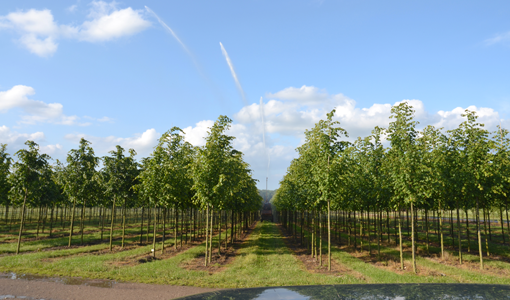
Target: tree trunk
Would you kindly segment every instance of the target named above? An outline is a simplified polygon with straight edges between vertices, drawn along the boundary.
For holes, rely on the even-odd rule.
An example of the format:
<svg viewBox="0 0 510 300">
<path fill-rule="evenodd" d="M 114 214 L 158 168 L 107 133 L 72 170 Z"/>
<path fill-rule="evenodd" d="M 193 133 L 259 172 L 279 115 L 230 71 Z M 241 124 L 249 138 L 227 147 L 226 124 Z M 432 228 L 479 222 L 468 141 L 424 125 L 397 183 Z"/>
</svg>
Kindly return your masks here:
<svg viewBox="0 0 510 300">
<path fill-rule="evenodd" d="M 208 252 L 209 254 L 208 247 L 208 235 L 209 217 L 209 206 L 207 206 L 206 209 L 206 222 L 205 239 L 205 264 L 203 265 L 207 266 L 208 260 Z"/>
<path fill-rule="evenodd" d="M 143 235 L 143 229 L 144 213 L 144 206 L 142 206 L 141 218 L 140 235 L 139 243 L 140 247 L 142 245 Z"/>
<path fill-rule="evenodd" d="M 152 253 L 154 259 L 156 256 L 156 244 L 157 226 L 157 218 L 158 210 L 155 204 L 154 208 L 154 212 L 153 223 L 154 221 L 153 228 L 153 244 Z"/>
<path fill-rule="evenodd" d="M 81 240 L 81 244 L 83 244 L 84 224 L 84 214 L 85 204 L 85 200 L 82 206 L 81 214 L 80 225 Z"/>
<path fill-rule="evenodd" d="M 425 209 L 425 223 L 426 229 L 425 227 L 426 233 L 426 237 L 427 243 L 426 247 L 427 251 L 427 255 L 430 255 L 429 248 L 430 243 L 429 236 L 429 232 L 428 215 L 428 211 L 429 210 Z"/>
<path fill-rule="evenodd" d="M 489 247 L 487 237 L 487 216 L 485 210 L 485 208 L 482 208 L 482 210 L 484 217 L 484 232 L 485 242 L 487 255 L 489 258 L 490 254 L 489 251 Z"/>
<path fill-rule="evenodd" d="M 209 251 L 209 255 L 208 260 L 209 258 L 209 263 L 211 263 L 212 253 L 212 239 L 213 235 L 214 221 L 214 209 L 212 206 L 211 211 L 211 217 L 210 230 L 210 234 Z"/>
<path fill-rule="evenodd" d="M 25 211 L 27 195 L 28 192 L 26 188 L 25 190 L 25 194 L 23 203 L 22 208 L 20 224 L 20 228 L 19 233 L 17 246 L 16 255 L 18 255 L 19 254 L 21 238 L 22 236 L 23 227 L 24 223 Z"/>
<path fill-rule="evenodd" d="M 468 253 L 470 253 L 470 238 L 469 221 L 468 211 L 466 208 L 465 212 L 466 218 L 466 225 L 467 241 L 468 242 L 467 245 L 468 245 L 467 248 Z"/>
<path fill-rule="evenodd" d="M 319 233 L 318 239 L 319 241 L 319 266 L 322 266 L 322 230 L 323 224 L 322 219 L 322 215 L 320 211 L 318 214 Z"/>
<path fill-rule="evenodd" d="M 328 255 L 328 271 L 331 271 L 331 229 L 330 210 L 330 201 L 329 198 L 327 202 L 328 216 Z"/>
<path fill-rule="evenodd" d="M 49 234 L 50 238 L 52 235 L 53 221 L 53 217 L 55 205 L 54 203 L 51 209 L 50 222 L 50 227 Z"/>
<path fill-rule="evenodd" d="M 403 250 L 402 240 L 401 215 L 401 211 L 399 210 L 398 222 L 399 238 L 399 242 L 400 260 L 401 270 L 404 270 Z"/>
<path fill-rule="evenodd" d="M 167 210 L 166 206 L 163 210 L 163 226 L 162 241 L 161 254 L 164 254 L 164 245 L 165 241 L 166 223 Z"/>
<path fill-rule="evenodd" d="M 413 271 L 416 275 L 417 272 L 416 265 L 415 251 L 416 253 L 415 244 L 415 225 L 414 208 L 413 203 L 412 201 L 410 206 L 411 210 L 411 224 L 412 238 L 411 236 L 412 242 L 412 259 Z"/>
<path fill-rule="evenodd" d="M 41 221 L 43 212 L 42 207 L 42 205 L 39 206 L 38 215 L 37 225 L 36 234 L 36 238 L 38 238 L 40 226 Z"/>
<path fill-rule="evenodd" d="M 178 227 L 178 209 L 176 205 L 174 208 L 174 249 L 177 250 L 177 245 Z"/>
<path fill-rule="evenodd" d="M 126 216 L 126 199 L 124 199 L 123 207 L 122 212 L 123 213 L 122 218 L 122 237 L 121 248 L 123 248 L 125 243 L 125 234 Z"/>
<path fill-rule="evenodd" d="M 111 220 L 110 234 L 109 247 L 110 252 L 112 251 L 112 247 L 113 233 L 114 224 L 115 216 L 115 207 L 116 197 L 114 196 L 112 205 Z"/>
<path fill-rule="evenodd" d="M 152 208 L 148 207 L 148 214 L 147 212 L 148 218 L 147 222 L 146 235 L 146 242 L 148 245 L 149 240 L 150 226 L 152 219 L 151 209 Z"/>
<path fill-rule="evenodd" d="M 73 235 L 74 221 L 75 210 L 76 200 L 77 199 L 73 198 L 73 206 L 71 214 L 71 220 L 70 225 L 69 238 L 68 247 L 72 246 L 71 245 L 72 235 Z"/>
<path fill-rule="evenodd" d="M 438 212 L 439 222 L 439 229 L 440 239 L 441 255 L 441 259 L 444 259 L 444 245 L 443 228 L 443 223 L 442 225 L 443 217 L 443 212 L 440 207 Z"/>
<path fill-rule="evenodd" d="M 503 244 L 507 243 L 505 242 L 505 238 L 504 228 L 503 219 L 502 208 L 501 206 L 499 207 L 500 213 L 500 220 L 502 235 L 503 240 Z"/>
<path fill-rule="evenodd" d="M 480 262 L 480 269 L 482 270 L 484 269 L 483 262 L 482 242 L 480 226 L 479 211 L 479 200 L 477 196 L 476 201 L 476 223 L 478 239 L 478 243 Z"/>
<path fill-rule="evenodd" d="M 456 202 L 457 218 L 458 237 L 458 241 L 459 257 L 459 264 L 462 264 L 462 250 L 461 231 L 460 217 L 459 208 L 459 202 L 457 198 Z"/>
</svg>

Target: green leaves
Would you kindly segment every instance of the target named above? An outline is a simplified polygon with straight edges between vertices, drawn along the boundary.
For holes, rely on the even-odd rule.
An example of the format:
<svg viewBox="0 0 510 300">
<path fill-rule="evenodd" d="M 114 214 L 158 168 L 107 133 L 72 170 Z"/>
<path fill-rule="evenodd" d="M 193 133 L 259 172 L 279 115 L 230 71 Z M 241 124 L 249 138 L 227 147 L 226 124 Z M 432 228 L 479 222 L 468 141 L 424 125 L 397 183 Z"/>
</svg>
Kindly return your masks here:
<svg viewBox="0 0 510 300">
<path fill-rule="evenodd" d="M 24 196 L 27 195 L 27 203 L 30 205 L 38 205 L 45 190 L 46 184 L 52 177 L 48 175 L 51 171 L 48 161 L 51 158 L 46 154 L 40 154 L 38 144 L 32 141 L 28 141 L 24 144 L 30 149 L 21 149 L 16 152 L 17 159 L 12 166 L 12 171 L 9 177 L 9 182 L 11 186 L 9 195 L 13 204 L 20 205 L 23 201 Z"/>
</svg>

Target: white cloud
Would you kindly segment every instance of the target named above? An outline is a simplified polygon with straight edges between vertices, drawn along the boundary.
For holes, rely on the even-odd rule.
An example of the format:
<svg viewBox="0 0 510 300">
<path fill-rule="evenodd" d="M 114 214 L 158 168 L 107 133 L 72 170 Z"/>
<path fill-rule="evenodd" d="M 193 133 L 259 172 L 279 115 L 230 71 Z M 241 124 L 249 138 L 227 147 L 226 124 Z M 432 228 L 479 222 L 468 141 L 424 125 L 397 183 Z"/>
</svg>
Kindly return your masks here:
<svg viewBox="0 0 510 300">
<path fill-rule="evenodd" d="M 491 45 L 506 41 L 510 40 L 510 30 L 509 32 L 503 33 L 498 34 L 491 38 L 487 39 L 484 41 L 486 45 Z"/>
<path fill-rule="evenodd" d="M 63 106 L 59 103 L 47 103 L 40 101 L 29 99 L 28 96 L 34 95 L 35 91 L 32 87 L 21 85 L 17 85 L 9 90 L 0 92 L 0 113 L 5 113 L 12 109 L 19 108 L 26 114 L 22 116 L 21 123 L 32 124 L 39 122 L 46 122 L 67 125 L 81 125 L 83 126 L 90 125 L 90 123 L 78 123 L 79 116 L 68 116 L 63 113 Z"/>
<path fill-rule="evenodd" d="M 113 119 L 105 116 L 96 120 L 99 122 L 108 122 L 113 123 Z"/>
<path fill-rule="evenodd" d="M 107 153 L 107 152 L 115 149 L 116 145 L 122 146 L 126 151 L 132 148 L 141 156 L 149 156 L 154 146 L 156 146 L 160 135 L 155 129 L 149 129 L 141 134 L 136 134 L 132 137 L 125 138 L 112 136 L 104 137 L 98 137 L 85 134 L 69 134 L 65 135 L 65 139 L 78 143 L 82 137 L 91 142 L 93 148 L 98 150 L 99 153 Z"/>
<path fill-rule="evenodd" d="M 375 126 L 389 127 L 392 106 L 405 101 L 411 104 L 415 111 L 415 119 L 420 122 L 418 129 L 430 124 L 447 130 L 455 128 L 465 119 L 460 116 L 466 109 L 459 107 L 449 111 L 428 112 L 422 100 L 412 99 L 398 101 L 392 104 L 386 103 L 375 103 L 369 107 L 357 107 L 356 101 L 341 94 L 329 94 L 324 90 L 311 86 L 304 86 L 300 88 L 289 87 L 273 94 L 267 94 L 274 99 L 267 100 L 264 104 L 267 137 L 266 141 L 267 149 L 264 148 L 260 105 L 255 103 L 244 107 L 234 115 L 234 122 L 227 134 L 235 136 L 234 144 L 235 148 L 243 152 L 246 160 L 254 171 L 254 177 L 260 180 L 259 187 L 264 188 L 267 169 L 267 153 L 269 153 L 271 163 L 269 171 L 270 184 L 269 188 L 276 188 L 276 184 L 283 176 L 292 159 L 298 156 L 294 149 L 304 142 L 304 131 L 313 127 L 316 122 L 325 118 L 327 113 L 336 107 L 336 113 L 334 119 L 340 121 L 340 126 L 348 131 L 350 141 L 369 135 Z M 186 134 L 186 140 L 196 146 L 205 146 L 205 138 L 210 127 L 214 124 L 214 120 L 204 120 L 183 129 Z M 485 124 L 487 129 L 495 130 L 500 120 L 499 114 L 491 108 L 481 108 L 469 105 L 468 109 L 476 111 L 479 117 L 478 121 Z M 510 127 L 510 120 L 503 120 L 503 127 Z"/>
<path fill-rule="evenodd" d="M 68 11 L 72 13 L 76 11 L 78 6 L 79 5 L 75 4 L 70 6 L 67 8 Z"/>
<path fill-rule="evenodd" d="M 40 142 L 45 140 L 45 136 L 43 132 L 37 132 L 29 134 L 24 133 L 20 133 L 13 131 L 7 126 L 3 125 L 4 126 L 0 126 L 0 141 L 10 146 L 17 147 L 21 147 L 27 140 L 31 140 L 36 142 Z"/>
<path fill-rule="evenodd" d="M 110 4 L 100 1 L 96 2 L 93 2 L 93 8 L 90 15 L 89 15 L 92 19 L 83 23 L 81 27 L 79 38 L 81 40 L 92 42 L 105 41 L 135 34 L 148 28 L 151 23 L 142 17 L 141 11 L 134 10 L 130 7 L 125 9 L 117 10 L 114 2 Z"/>
<path fill-rule="evenodd" d="M 204 121 L 197 122 L 195 127 L 190 126 L 182 129 L 184 132 L 186 141 L 190 142 L 192 145 L 197 146 L 201 146 L 205 145 L 205 138 L 208 134 L 209 128 L 213 127 L 214 121 L 210 120 L 204 120 Z"/>
<path fill-rule="evenodd" d="M 149 27 L 151 23 L 143 18 L 142 10 L 134 10 L 130 7 L 123 9 L 118 9 L 115 2 L 108 3 L 101 1 L 93 1 L 91 4 L 92 7 L 88 17 L 89 19 L 79 26 L 63 25 L 58 25 L 54 19 L 51 11 L 47 9 L 41 10 L 31 9 L 27 11 L 21 11 L 9 13 L 5 16 L 0 16 L 0 29 L 12 29 L 20 35 L 19 42 L 31 52 L 42 57 L 47 57 L 53 55 L 56 51 L 59 45 L 56 41 L 60 38 L 68 38 L 91 42 L 99 42 L 106 41 L 132 35 L 144 30 Z M 75 4 L 67 9 L 73 12 L 76 8 Z"/>
</svg>

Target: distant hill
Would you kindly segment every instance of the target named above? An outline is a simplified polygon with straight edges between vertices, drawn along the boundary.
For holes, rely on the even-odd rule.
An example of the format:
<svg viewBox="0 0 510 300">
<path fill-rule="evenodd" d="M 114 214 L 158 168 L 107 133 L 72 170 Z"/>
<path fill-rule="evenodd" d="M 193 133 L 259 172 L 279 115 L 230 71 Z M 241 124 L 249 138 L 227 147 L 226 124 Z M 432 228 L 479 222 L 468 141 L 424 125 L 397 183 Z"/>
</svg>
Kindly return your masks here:
<svg viewBox="0 0 510 300">
<path fill-rule="evenodd" d="M 273 197 L 275 194 L 277 190 L 261 190 L 259 189 L 258 191 L 260 196 L 265 200 L 266 200 L 270 201 Z"/>
</svg>

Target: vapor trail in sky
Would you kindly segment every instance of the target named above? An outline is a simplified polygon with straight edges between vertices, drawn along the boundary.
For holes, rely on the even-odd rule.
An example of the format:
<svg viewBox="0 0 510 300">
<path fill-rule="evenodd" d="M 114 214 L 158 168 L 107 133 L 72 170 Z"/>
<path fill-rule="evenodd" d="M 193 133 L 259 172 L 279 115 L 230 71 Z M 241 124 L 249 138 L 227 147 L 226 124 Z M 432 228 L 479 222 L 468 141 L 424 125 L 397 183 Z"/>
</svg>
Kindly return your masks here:
<svg viewBox="0 0 510 300">
<path fill-rule="evenodd" d="M 234 80 L 240 93 L 241 93 L 242 99 L 244 103 L 245 106 L 249 105 L 246 99 L 244 91 L 239 81 L 233 65 L 231 60 L 227 52 L 221 42 L 220 41 L 220 45 L 223 55 L 224 55 L 231 72 Z"/>
<path fill-rule="evenodd" d="M 187 53 L 188 55 L 192 55 L 188 48 L 186 46 L 179 38 L 175 33 L 166 23 L 162 21 L 156 13 L 146 6 L 145 5 L 146 10 L 150 13 L 154 15 L 154 16 L 163 27 L 169 31 L 172 35 L 179 43 Z"/>
<path fill-rule="evenodd" d="M 266 144 L 266 139 L 265 120 L 265 115 L 263 99 L 261 96 L 260 100 L 260 104 L 259 107 L 261 116 L 263 132 L 263 142 L 267 157 L 267 161 L 266 178 L 267 178 L 269 170 L 270 162 L 270 158 L 269 151 Z"/>
<path fill-rule="evenodd" d="M 145 9 L 155 17 L 162 26 L 170 32 L 170 33 L 177 41 L 182 47 L 191 59 L 193 62 L 196 68 L 202 77 L 203 77 L 208 81 L 210 80 L 205 75 L 202 70 L 202 69 L 192 53 L 180 39 L 172 29 L 163 21 L 162 21 L 156 13 L 146 6 L 145 5 Z"/>
</svg>

